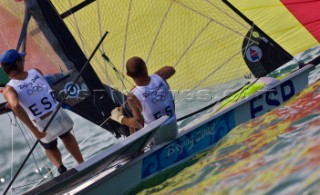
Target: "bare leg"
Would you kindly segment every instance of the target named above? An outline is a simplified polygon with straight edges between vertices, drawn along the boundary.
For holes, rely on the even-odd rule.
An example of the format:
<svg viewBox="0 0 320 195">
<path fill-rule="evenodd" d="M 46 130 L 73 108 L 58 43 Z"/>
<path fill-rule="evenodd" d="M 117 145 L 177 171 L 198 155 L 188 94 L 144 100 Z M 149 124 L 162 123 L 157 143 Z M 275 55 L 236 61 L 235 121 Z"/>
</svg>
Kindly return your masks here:
<svg viewBox="0 0 320 195">
<path fill-rule="evenodd" d="M 55 149 L 45 149 L 46 153 L 46 154 L 49 159 L 53 164 L 54 166 L 58 168 L 61 164 L 62 166 L 62 157 L 60 152 L 58 148 L 53 148 Z"/>
<path fill-rule="evenodd" d="M 81 153 L 76 140 L 74 136 L 70 133 L 66 135 L 65 135 L 62 140 L 66 148 L 73 157 L 79 164 L 83 162 L 84 160 Z"/>
</svg>

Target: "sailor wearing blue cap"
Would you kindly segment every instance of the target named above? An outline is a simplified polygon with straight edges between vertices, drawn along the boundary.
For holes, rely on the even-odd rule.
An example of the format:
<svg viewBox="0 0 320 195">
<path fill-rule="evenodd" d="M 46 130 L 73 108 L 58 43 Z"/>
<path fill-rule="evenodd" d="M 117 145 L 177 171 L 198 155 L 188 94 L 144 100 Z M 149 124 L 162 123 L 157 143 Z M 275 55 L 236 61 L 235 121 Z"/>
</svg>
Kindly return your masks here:
<svg viewBox="0 0 320 195">
<path fill-rule="evenodd" d="M 29 128 L 36 138 L 40 140 L 40 144 L 45 148 L 48 158 L 56 167 L 61 174 L 67 170 L 65 166 L 63 165 L 60 151 L 57 146 L 57 136 L 61 139 L 67 149 L 78 163 L 80 163 L 84 161 L 75 138 L 70 132 L 73 127 L 73 121 L 67 113 L 60 108 L 51 122 L 46 132 L 43 132 L 56 109 L 57 105 L 58 104 L 53 95 L 53 91 L 43 76 L 40 70 L 36 69 L 24 70 L 24 59 L 26 53 L 11 49 L 9 49 L 0 55 L 0 61 L 2 69 L 8 76 L 10 80 L 3 91 L 3 94 L 8 103 L 8 106 L 25 125 Z"/>
<path fill-rule="evenodd" d="M 1 63 L 5 63 L 10 64 L 15 61 L 19 58 L 23 58 L 26 54 L 25 52 L 18 52 L 17 50 L 11 49 L 6 51 L 0 56 L 0 61 Z"/>
</svg>

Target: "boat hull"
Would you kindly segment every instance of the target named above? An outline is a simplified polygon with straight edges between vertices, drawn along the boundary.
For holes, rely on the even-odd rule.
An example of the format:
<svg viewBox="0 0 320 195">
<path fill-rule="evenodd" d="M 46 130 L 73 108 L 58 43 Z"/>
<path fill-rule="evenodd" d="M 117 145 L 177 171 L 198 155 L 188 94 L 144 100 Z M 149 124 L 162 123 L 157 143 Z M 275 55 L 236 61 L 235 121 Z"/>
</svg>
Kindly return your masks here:
<svg viewBox="0 0 320 195">
<path fill-rule="evenodd" d="M 314 69 L 314 65 L 307 65 L 277 83 L 268 86 L 262 90 L 249 97 L 238 102 L 232 106 L 214 115 L 213 115 L 190 127 L 185 128 L 179 135 L 176 140 L 157 147 L 124 165 L 110 174 L 100 178 L 85 188 L 73 193 L 86 194 L 100 194 L 104 193 L 113 194 L 124 194 L 144 180 L 155 176 L 160 172 L 183 162 L 191 158 L 196 154 L 215 145 L 223 137 L 235 127 L 240 124 L 256 117 L 260 116 L 277 107 L 288 100 L 293 96 L 303 90 L 309 84 L 308 77 L 310 72 Z"/>
</svg>

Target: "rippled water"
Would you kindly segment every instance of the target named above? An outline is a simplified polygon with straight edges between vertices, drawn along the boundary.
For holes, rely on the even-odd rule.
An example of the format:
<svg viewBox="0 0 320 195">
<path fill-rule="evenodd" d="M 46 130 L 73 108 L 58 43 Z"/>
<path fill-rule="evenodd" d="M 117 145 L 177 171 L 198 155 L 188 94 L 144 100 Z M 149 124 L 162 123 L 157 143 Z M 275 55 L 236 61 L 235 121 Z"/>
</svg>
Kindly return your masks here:
<svg viewBox="0 0 320 195">
<path fill-rule="evenodd" d="M 320 154 L 317 150 L 320 146 L 320 92 L 319 88 L 320 82 L 316 82 L 306 89 L 298 96 L 279 108 L 261 117 L 239 126 L 233 130 L 213 148 L 199 154 L 189 161 L 164 173 L 156 178 L 143 183 L 144 188 L 138 188 L 141 194 L 157 193 L 162 194 L 273 194 L 297 194 L 304 192 L 316 193 L 320 187 Z M 0 192 L 2 193 L 10 181 L 12 176 L 16 171 L 35 142 L 33 136 L 18 122 L 22 128 L 22 132 L 11 114 L 0 115 L 0 151 L 1 155 L 0 162 Z M 75 123 L 75 134 L 85 159 L 88 159 L 117 141 L 111 134 L 80 117 L 70 113 Z M 32 186 L 44 177 L 50 177 L 48 169 L 52 170 L 54 175 L 58 175 L 45 156 L 42 149 L 38 147 L 34 154 L 28 161 L 13 187 L 13 194 L 19 194 Z M 63 146 L 59 143 L 66 165 L 70 168 L 76 165 L 67 154 Z M 319 79 L 319 67 L 310 75 L 310 79 L 313 83 Z M 308 52 L 311 56 L 319 55 L 319 47 Z M 181 123 L 182 127 L 196 119 L 192 118 Z M 301 57 L 307 60 L 312 57 Z M 289 69 L 296 65 L 289 66 L 285 69 Z"/>
<path fill-rule="evenodd" d="M 192 159 L 174 168 L 167 170 L 162 174 L 143 183 L 135 189 L 132 193 L 147 194 L 320 194 L 320 120 L 320 82 L 319 67 L 310 75 L 310 80 L 313 84 L 307 88 L 301 93 L 290 100 L 289 102 L 261 117 L 254 119 L 235 128 L 214 147 L 197 155 Z M 313 51 L 317 53 L 320 51 Z"/>
<path fill-rule="evenodd" d="M 148 194 L 152 193 L 167 194 L 304 194 L 318 194 L 320 190 L 320 155 L 319 151 L 320 143 L 320 80 L 307 89 L 300 95 L 281 107 L 261 117 L 241 125 L 234 129 L 215 147 L 198 155 L 198 156 L 181 166 L 179 171 L 171 177 L 166 178 L 164 181 L 159 181 L 157 185 L 140 191 L 140 194 Z M 148 183 L 156 183 L 157 177 Z M 167 171 L 164 175 L 174 171 L 174 169 Z M 143 185 L 147 186 L 148 182 Z"/>
<path fill-rule="evenodd" d="M 18 168 L 25 158 L 36 140 L 22 124 L 18 122 L 22 130 L 20 129 L 12 115 L 13 114 L 5 115 L 0 116 L 0 152 L 1 156 L 0 161 L 0 193 L 2 194 L 9 183 L 13 175 L 18 169 Z M 76 115 L 71 112 L 68 112 L 74 120 L 74 132 L 75 136 L 78 141 L 80 148 L 85 159 L 88 159 L 103 149 L 111 145 L 117 141 L 109 132 Z M 13 194 L 19 194 L 42 180 L 43 177 L 52 177 L 52 175 L 48 173 L 48 169 L 51 170 L 53 175 L 58 175 L 55 169 L 47 159 L 41 147 L 37 147 L 33 156 L 30 157 L 13 186 Z M 57 146 L 61 149 L 65 165 L 70 168 L 74 167 L 76 164 L 66 151 L 61 141 L 59 141 Z M 13 123 L 9 121 L 13 119 Z"/>
</svg>

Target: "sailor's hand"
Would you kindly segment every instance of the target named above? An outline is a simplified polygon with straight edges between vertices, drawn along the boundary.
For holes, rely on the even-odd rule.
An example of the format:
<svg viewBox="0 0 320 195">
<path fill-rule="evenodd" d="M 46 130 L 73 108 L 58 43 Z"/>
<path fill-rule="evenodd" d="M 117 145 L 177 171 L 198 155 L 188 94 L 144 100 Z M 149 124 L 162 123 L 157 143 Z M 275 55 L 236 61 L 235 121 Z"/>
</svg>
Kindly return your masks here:
<svg viewBox="0 0 320 195">
<path fill-rule="evenodd" d="M 41 139 L 45 137 L 47 133 L 45 132 L 39 131 L 36 127 L 32 129 L 32 131 L 35 137 L 40 140 Z"/>
<path fill-rule="evenodd" d="M 121 122 L 124 117 L 123 112 L 123 107 L 118 107 L 114 109 L 113 109 L 111 113 L 111 119 L 121 124 L 122 124 Z"/>
<path fill-rule="evenodd" d="M 6 110 L 7 109 L 11 109 L 11 107 L 7 102 L 5 105 Z"/>
<path fill-rule="evenodd" d="M 40 140 L 41 139 L 45 137 L 46 135 L 46 133 L 45 132 L 38 131 L 36 132 L 35 132 L 34 136 L 35 134 L 36 138 Z"/>
</svg>

